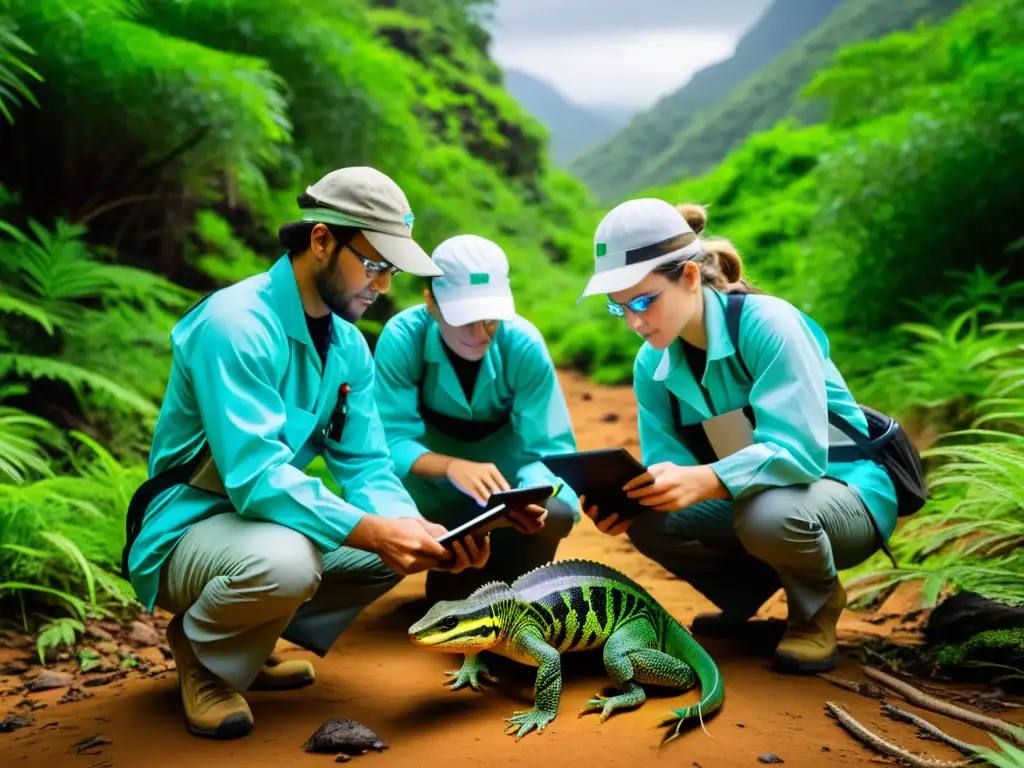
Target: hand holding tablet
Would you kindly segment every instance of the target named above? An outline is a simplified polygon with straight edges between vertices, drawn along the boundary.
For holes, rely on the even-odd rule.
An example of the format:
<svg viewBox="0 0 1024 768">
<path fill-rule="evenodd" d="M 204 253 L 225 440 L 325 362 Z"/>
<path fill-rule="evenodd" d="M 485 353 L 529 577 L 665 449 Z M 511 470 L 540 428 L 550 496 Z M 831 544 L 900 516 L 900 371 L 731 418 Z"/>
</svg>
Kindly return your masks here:
<svg viewBox="0 0 1024 768">
<path fill-rule="evenodd" d="M 595 522 L 604 520 L 611 515 L 616 515 L 618 520 L 629 519 L 651 510 L 627 494 L 626 485 L 631 489 L 647 485 L 653 480 L 648 473 L 648 469 L 624 449 L 620 448 L 600 449 L 548 457 L 541 460 L 553 473 L 564 480 L 582 499 L 585 512 L 589 506 L 596 506 L 598 510 Z M 647 481 L 642 480 L 647 474 Z"/>
<path fill-rule="evenodd" d="M 456 527 L 437 538 L 438 542 L 452 551 L 454 543 L 470 538 L 478 538 L 498 527 L 515 526 L 509 516 L 514 513 L 521 522 L 525 519 L 527 523 L 542 523 L 546 514 L 546 510 L 536 515 L 532 514 L 528 509 L 545 501 L 556 494 L 560 488 L 545 485 L 526 488 L 513 489 L 492 494 L 488 500 L 487 509 L 482 513 Z M 536 526 L 529 525 L 530 530 Z M 536 532 L 529 530 L 525 532 Z"/>
</svg>

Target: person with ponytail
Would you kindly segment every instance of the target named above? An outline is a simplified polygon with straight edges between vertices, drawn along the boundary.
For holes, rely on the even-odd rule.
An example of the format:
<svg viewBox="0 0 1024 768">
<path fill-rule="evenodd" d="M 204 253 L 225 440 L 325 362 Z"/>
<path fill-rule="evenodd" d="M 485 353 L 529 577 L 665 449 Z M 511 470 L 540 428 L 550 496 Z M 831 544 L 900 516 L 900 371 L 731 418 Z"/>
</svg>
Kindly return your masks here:
<svg viewBox="0 0 1024 768">
<path fill-rule="evenodd" d="M 741 257 L 729 240 L 703 237 L 707 215 L 703 206 L 644 198 L 624 202 L 605 215 L 595 234 L 595 271 L 582 296 L 606 294 L 608 310 L 644 339 L 633 366 L 643 473 L 623 488 L 644 510 L 639 514 L 597 507 L 581 497 L 582 509 L 605 534 L 628 536 L 639 551 L 694 586 L 720 610 L 695 617 L 694 634 L 733 635 L 750 628 L 748 621 L 780 587 L 785 591 L 788 619 L 773 659 L 779 671 L 798 673 L 831 670 L 838 662 L 836 625 L 848 598 L 836 572 L 859 564 L 883 547 L 896 526 L 897 500 L 893 481 L 881 465 L 849 450 L 852 440 L 830 422 L 830 414 L 837 414 L 861 433 L 868 434 L 866 418 L 829 355 L 828 337 L 813 321 L 785 300 L 757 290 L 744 279 Z"/>
</svg>

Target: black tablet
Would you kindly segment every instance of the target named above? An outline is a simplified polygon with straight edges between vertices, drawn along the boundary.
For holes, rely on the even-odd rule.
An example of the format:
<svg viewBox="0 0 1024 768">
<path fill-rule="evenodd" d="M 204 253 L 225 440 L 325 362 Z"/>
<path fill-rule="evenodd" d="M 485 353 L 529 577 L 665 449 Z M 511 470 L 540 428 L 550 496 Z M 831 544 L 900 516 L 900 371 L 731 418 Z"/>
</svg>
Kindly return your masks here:
<svg viewBox="0 0 1024 768">
<path fill-rule="evenodd" d="M 450 549 L 453 542 L 462 540 L 484 526 L 497 520 L 506 515 L 509 510 L 503 504 L 487 509 L 488 510 L 448 531 L 437 539 L 438 543 Z"/>
<path fill-rule="evenodd" d="M 633 457 L 626 449 L 620 447 L 592 450 L 546 457 L 541 460 L 555 475 L 565 481 L 576 494 L 586 496 L 585 506 L 597 505 L 600 519 L 616 512 L 621 520 L 651 510 L 635 500 L 628 498 L 622 488 L 629 481 L 646 472 L 647 468 Z"/>
<path fill-rule="evenodd" d="M 523 488 L 516 488 L 506 491 L 501 491 L 493 494 L 489 497 L 486 507 L 489 509 L 502 504 L 509 509 L 521 509 L 532 504 L 541 504 L 558 492 L 552 485 L 542 485 Z"/>
<path fill-rule="evenodd" d="M 462 540 L 476 531 L 506 515 L 510 509 L 521 509 L 531 504 L 538 504 L 553 496 L 560 490 L 561 486 L 542 485 L 513 489 L 492 494 L 489 498 L 486 510 L 480 514 L 442 535 L 437 541 L 447 547 L 454 541 Z"/>
</svg>

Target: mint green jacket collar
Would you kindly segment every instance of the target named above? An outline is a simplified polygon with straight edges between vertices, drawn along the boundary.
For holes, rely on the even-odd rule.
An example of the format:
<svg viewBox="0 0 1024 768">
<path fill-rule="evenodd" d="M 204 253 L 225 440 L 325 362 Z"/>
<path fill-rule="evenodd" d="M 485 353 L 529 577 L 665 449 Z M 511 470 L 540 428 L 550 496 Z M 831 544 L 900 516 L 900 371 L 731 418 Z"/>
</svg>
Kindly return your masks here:
<svg viewBox="0 0 1024 768">
<path fill-rule="evenodd" d="M 428 319 L 425 333 L 424 358 L 427 363 L 438 365 L 438 384 L 455 402 L 466 409 L 466 417 L 471 416 L 471 402 L 467 401 L 461 384 L 444 348 L 444 343 L 439 324 L 432 316 Z M 480 369 L 471 399 L 475 401 L 482 385 L 499 378 L 500 355 L 498 344 L 492 342 L 481 362 Z"/>
<path fill-rule="evenodd" d="M 704 398 L 690 369 L 686 359 L 681 340 L 676 339 L 662 354 L 661 359 L 653 374 L 654 381 L 664 382 L 670 389 L 681 393 L 684 399 L 702 413 L 705 418 L 711 418 L 713 414 L 707 409 Z M 726 295 L 708 286 L 702 286 L 705 309 L 705 330 L 707 338 L 707 356 L 708 362 L 723 360 L 735 354 L 735 349 L 729 336 L 726 321 Z M 707 371 L 702 373 L 701 384 L 707 388 Z"/>
<path fill-rule="evenodd" d="M 286 334 L 291 338 L 303 344 L 313 353 L 312 357 L 319 373 L 323 373 L 322 365 L 306 323 L 306 313 L 302 302 L 297 280 L 291 258 L 286 253 L 269 269 L 271 288 L 271 293 Z M 331 333 L 330 346 L 332 350 L 340 346 L 340 338 L 337 326 L 338 318 L 331 314 Z"/>
</svg>

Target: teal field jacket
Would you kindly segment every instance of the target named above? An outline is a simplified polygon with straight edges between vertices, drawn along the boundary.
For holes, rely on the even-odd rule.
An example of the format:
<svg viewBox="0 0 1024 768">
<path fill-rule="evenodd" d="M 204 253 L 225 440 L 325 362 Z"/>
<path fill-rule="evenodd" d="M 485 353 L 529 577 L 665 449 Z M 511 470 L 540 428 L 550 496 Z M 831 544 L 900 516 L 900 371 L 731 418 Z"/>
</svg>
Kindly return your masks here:
<svg viewBox="0 0 1024 768">
<path fill-rule="evenodd" d="M 548 484 L 556 486 L 561 482 L 540 461 L 541 457 L 577 451 L 569 411 L 552 362 L 540 331 L 521 316 L 502 322 L 482 362 L 472 397 L 468 402 L 457 376 L 445 352 L 439 326 L 423 304 L 399 312 L 387 322 L 373 352 L 377 367 L 376 394 L 379 411 L 397 471 L 425 513 L 427 507 L 448 503 L 454 496 L 446 492 L 451 483 L 431 483 L 411 475 L 411 466 L 423 453 L 434 452 L 480 462 L 494 462 L 512 487 Z M 495 421 L 510 412 L 511 422 L 499 432 L 478 442 L 458 440 L 439 432 L 423 420 L 419 406 L 419 385 L 422 380 L 426 405 L 443 414 L 467 420 Z M 557 496 L 577 511 L 579 500 L 566 484 Z"/>
<path fill-rule="evenodd" d="M 310 337 L 291 261 L 285 254 L 267 271 L 220 290 L 177 323 L 171 334 L 173 362 L 149 457 L 150 476 L 197 454 L 205 435 L 228 496 L 184 486 L 169 488 L 151 502 L 128 560 L 131 581 L 141 602 L 151 611 L 159 588 L 160 568 L 177 541 L 193 524 L 215 514 L 232 510 L 246 518 L 276 523 L 302 533 L 324 553 L 338 549 L 364 514 L 421 517 L 411 498 L 395 474 L 374 400 L 374 363 L 365 338 L 355 326 L 333 316 L 333 331 L 325 368 Z M 350 386 L 347 421 L 339 443 L 320 433 L 331 417 L 342 383 Z M 344 493 L 344 500 L 328 489 L 321 480 L 303 471 L 318 453 Z"/>
<path fill-rule="evenodd" d="M 703 288 L 707 342 L 707 365 L 702 381 L 718 414 L 750 405 L 755 415 L 754 443 L 709 465 L 735 499 L 773 487 L 808 484 L 826 476 L 845 483 L 859 494 L 887 541 L 896 525 L 896 501 L 894 485 L 883 467 L 867 459 L 828 465 L 829 436 L 828 409 L 835 411 L 866 435 L 867 428 L 864 416 L 829 354 L 829 343 L 823 331 L 784 299 L 755 293 L 746 297 L 739 332 L 742 359 L 754 380 L 752 386 L 736 356 L 726 325 L 726 295 L 707 286 Z M 698 463 L 675 432 L 668 393 L 672 392 L 680 399 L 680 414 L 683 425 L 696 424 L 713 417 L 678 341 L 662 352 L 644 343 L 634 363 L 634 387 L 638 405 L 638 425 L 643 462 L 647 465 L 664 462 L 693 466 Z"/>
</svg>

